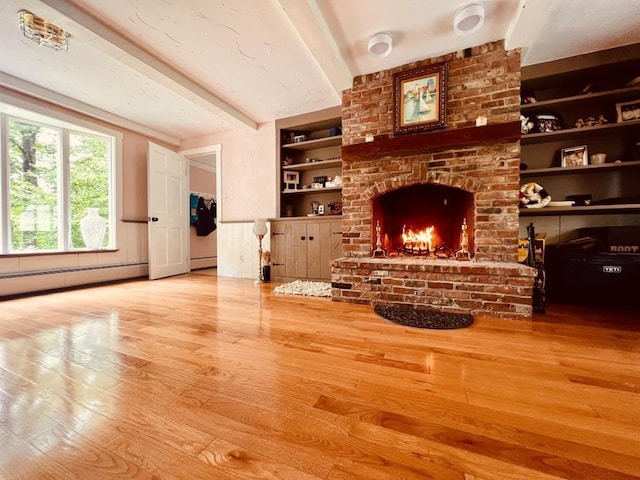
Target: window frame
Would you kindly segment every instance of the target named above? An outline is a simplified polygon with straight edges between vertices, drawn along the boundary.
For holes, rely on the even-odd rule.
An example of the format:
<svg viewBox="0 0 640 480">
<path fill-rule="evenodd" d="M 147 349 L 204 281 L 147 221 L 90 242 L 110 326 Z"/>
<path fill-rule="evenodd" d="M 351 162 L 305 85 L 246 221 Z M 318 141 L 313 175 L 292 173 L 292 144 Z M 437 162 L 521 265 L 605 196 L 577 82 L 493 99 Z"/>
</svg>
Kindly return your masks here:
<svg viewBox="0 0 640 480">
<path fill-rule="evenodd" d="M 118 249 L 119 239 L 118 218 L 122 217 L 122 133 L 107 127 L 35 102 L 16 97 L 0 92 L 0 257 L 11 257 L 113 251 Z M 58 172 L 60 189 L 58 211 L 59 216 L 58 226 L 63 231 L 58 236 L 58 249 L 17 252 L 10 252 L 9 193 L 9 157 L 8 118 L 20 121 L 31 122 L 59 130 L 60 159 Z M 98 250 L 71 247 L 70 178 L 71 180 L 69 138 L 71 134 L 91 136 L 106 139 L 110 144 L 111 159 L 108 172 L 109 206 L 109 242 L 107 246 Z"/>
</svg>

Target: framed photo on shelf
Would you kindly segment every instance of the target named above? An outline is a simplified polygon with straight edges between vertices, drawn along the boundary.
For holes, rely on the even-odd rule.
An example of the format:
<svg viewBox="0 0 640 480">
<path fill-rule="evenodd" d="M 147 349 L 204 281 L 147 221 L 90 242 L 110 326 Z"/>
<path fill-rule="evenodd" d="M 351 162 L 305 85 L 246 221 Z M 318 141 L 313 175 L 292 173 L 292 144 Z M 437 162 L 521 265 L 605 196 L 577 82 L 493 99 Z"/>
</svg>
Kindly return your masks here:
<svg viewBox="0 0 640 480">
<path fill-rule="evenodd" d="M 640 99 L 636 100 L 627 102 L 616 103 L 617 118 L 617 122 L 621 123 L 634 120 L 640 120 Z"/>
<path fill-rule="evenodd" d="M 285 189 L 290 190 L 294 190 L 298 188 L 299 182 L 299 172 L 295 171 L 284 171 L 283 174 L 283 182 L 285 185 Z"/>
<path fill-rule="evenodd" d="M 328 206 L 329 212 L 328 210 L 329 215 L 342 215 L 342 204 L 341 200 L 336 202 L 330 202 L 329 201 Z"/>
<path fill-rule="evenodd" d="M 536 121 L 535 123 L 535 127 L 539 133 L 545 133 L 557 131 L 562 130 L 562 125 L 559 116 L 555 114 L 537 114 L 535 117 Z"/>
<path fill-rule="evenodd" d="M 586 145 L 579 146 L 566 148 L 561 150 L 561 167 L 576 167 L 588 165 L 588 154 Z"/>
<path fill-rule="evenodd" d="M 393 77 L 394 125 L 394 134 L 409 133 L 446 127 L 447 74 L 447 62 L 435 64 L 395 73 Z"/>
</svg>

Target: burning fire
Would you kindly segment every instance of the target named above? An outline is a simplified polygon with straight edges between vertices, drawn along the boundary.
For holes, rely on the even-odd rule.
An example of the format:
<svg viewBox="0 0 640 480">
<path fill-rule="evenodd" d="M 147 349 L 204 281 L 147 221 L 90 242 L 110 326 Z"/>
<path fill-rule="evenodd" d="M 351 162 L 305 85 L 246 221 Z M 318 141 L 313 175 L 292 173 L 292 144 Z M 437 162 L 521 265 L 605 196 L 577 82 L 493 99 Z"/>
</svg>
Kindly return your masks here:
<svg viewBox="0 0 640 480">
<path fill-rule="evenodd" d="M 432 241 L 434 229 L 436 227 L 432 226 L 420 231 L 414 232 L 410 229 L 406 229 L 406 224 L 403 228 L 402 238 L 403 242 L 403 247 L 408 250 L 428 251 L 426 252 L 432 251 Z"/>
</svg>

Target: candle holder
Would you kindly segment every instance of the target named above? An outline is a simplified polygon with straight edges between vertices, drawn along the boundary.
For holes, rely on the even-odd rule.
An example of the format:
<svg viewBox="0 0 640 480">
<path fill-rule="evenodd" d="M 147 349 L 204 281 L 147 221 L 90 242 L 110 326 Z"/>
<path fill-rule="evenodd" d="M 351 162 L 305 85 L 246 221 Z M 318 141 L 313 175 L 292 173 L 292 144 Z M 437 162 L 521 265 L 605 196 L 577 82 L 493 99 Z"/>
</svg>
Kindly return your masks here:
<svg viewBox="0 0 640 480">
<path fill-rule="evenodd" d="M 471 260 L 471 255 L 468 249 L 469 245 L 468 241 L 467 224 L 466 218 L 464 218 L 461 227 L 460 245 L 460 249 L 456 251 L 454 255 L 456 259 L 464 259 Z"/>
<path fill-rule="evenodd" d="M 381 233 L 381 229 L 379 221 L 377 221 L 376 226 L 376 248 L 373 252 L 373 257 L 385 257 L 387 256 L 387 252 L 382 248 Z"/>
</svg>

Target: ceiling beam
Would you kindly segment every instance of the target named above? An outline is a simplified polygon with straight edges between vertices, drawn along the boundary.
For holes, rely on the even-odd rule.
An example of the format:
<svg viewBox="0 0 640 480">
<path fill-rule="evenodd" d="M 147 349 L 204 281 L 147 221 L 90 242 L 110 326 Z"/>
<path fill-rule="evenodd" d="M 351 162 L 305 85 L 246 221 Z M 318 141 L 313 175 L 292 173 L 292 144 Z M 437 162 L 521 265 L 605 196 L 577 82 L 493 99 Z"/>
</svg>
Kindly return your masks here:
<svg viewBox="0 0 640 480">
<path fill-rule="evenodd" d="M 172 146 L 179 146 L 181 143 L 180 139 L 171 136 L 93 106 L 58 93 L 24 80 L 0 71 L 0 85 L 14 91 L 19 92 L 74 111 L 111 124 L 118 127 L 133 131 Z"/>
<path fill-rule="evenodd" d="M 315 0 L 278 0 L 293 26 L 326 76 L 338 96 L 342 98 L 342 91 L 352 87 L 353 75 L 340 51 L 330 30 Z"/>
<path fill-rule="evenodd" d="M 524 65 L 529 46 L 534 45 L 541 30 L 540 26 L 545 24 L 546 18 L 555 0 L 520 0 L 517 12 L 508 29 L 505 39 L 505 49 L 510 50 L 517 48 L 522 48 L 522 62 Z"/>
<path fill-rule="evenodd" d="M 222 118 L 235 126 L 254 131 L 258 129 L 257 122 L 219 97 L 188 78 L 178 71 L 138 46 L 123 36 L 115 32 L 89 14 L 65 0 L 39 0 L 41 2 L 84 29 L 88 40 L 93 42 L 107 54 L 138 71 L 149 78 L 202 108 Z M 100 40 L 98 45 L 96 38 Z"/>
</svg>

